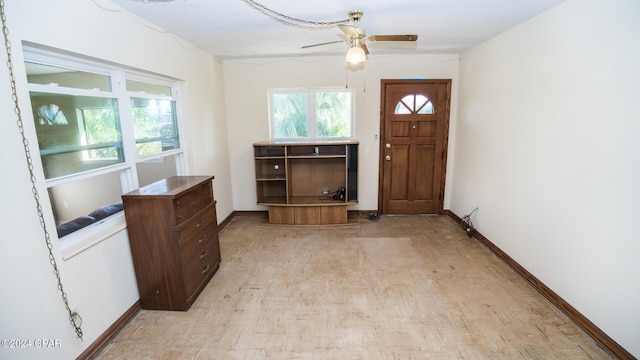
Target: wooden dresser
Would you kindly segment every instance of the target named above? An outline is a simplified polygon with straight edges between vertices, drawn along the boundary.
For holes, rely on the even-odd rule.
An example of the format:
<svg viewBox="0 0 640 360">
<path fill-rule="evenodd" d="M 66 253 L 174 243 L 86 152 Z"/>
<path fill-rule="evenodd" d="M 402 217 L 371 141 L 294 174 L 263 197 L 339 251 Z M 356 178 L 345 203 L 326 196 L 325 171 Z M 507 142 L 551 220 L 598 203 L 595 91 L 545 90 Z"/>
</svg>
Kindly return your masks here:
<svg viewBox="0 0 640 360">
<path fill-rule="evenodd" d="M 216 211 L 212 184 L 213 176 L 175 176 L 158 181 L 126 194 L 122 196 L 132 257 L 143 309 L 166 310 L 188 310 L 203 289 L 219 267 L 221 261 L 217 227 Z"/>
</svg>

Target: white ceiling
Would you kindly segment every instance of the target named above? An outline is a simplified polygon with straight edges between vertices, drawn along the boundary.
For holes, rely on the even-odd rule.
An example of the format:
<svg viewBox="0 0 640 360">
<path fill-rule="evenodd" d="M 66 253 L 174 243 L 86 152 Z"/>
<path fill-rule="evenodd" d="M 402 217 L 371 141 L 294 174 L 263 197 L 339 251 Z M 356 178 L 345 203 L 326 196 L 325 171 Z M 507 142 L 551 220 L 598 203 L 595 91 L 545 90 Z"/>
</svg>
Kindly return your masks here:
<svg viewBox="0 0 640 360">
<path fill-rule="evenodd" d="M 291 17 L 311 21 L 330 21 L 346 19 L 350 10 L 361 10 L 365 12 L 358 26 L 367 30 L 367 35 L 398 34 L 415 34 L 419 36 L 416 49 L 381 50 L 372 43 L 367 44 L 373 56 L 376 52 L 405 52 L 457 54 L 498 34 L 564 1 L 560 0 L 325 0 L 318 1 L 289 0 L 255 0 L 258 4 Z M 168 2 L 144 2 L 132 0 L 110 0 L 143 19 L 221 58 L 239 58 L 320 55 L 346 52 L 347 47 L 344 43 L 301 49 L 301 46 L 338 40 L 342 31 L 336 27 L 326 30 L 309 30 L 285 25 L 270 18 L 251 7 L 244 0 L 176 0 Z"/>
</svg>

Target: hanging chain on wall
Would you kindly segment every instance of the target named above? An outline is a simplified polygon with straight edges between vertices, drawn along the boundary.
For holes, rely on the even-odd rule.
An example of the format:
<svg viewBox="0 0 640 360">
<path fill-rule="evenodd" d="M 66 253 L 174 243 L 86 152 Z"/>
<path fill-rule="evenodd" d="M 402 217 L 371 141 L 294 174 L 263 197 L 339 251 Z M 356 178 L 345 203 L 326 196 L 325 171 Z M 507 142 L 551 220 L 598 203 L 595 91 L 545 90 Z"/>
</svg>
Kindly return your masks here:
<svg viewBox="0 0 640 360">
<path fill-rule="evenodd" d="M 49 232 L 47 230 L 39 194 L 36 187 L 36 177 L 33 171 L 33 163 L 29 148 L 29 143 L 25 136 L 18 98 L 11 54 L 11 44 L 9 40 L 9 33 L 6 21 L 4 0 L 0 0 L 0 14 L 7 55 L 7 63 L 12 93 L 12 99 L 14 103 L 14 110 L 17 115 L 17 124 L 21 137 L 23 145 L 32 186 L 32 192 L 36 204 L 36 208 L 40 223 L 44 233 L 44 238 L 49 254 L 49 261 L 53 268 L 53 272 L 57 280 L 57 286 L 61 293 L 62 299 L 69 316 L 70 323 L 74 327 L 77 337 L 82 340 L 83 334 L 81 327 L 82 319 L 78 313 L 72 311 L 69 305 L 67 295 L 63 287 L 60 274 L 56 260 L 53 254 L 53 248 Z"/>
</svg>

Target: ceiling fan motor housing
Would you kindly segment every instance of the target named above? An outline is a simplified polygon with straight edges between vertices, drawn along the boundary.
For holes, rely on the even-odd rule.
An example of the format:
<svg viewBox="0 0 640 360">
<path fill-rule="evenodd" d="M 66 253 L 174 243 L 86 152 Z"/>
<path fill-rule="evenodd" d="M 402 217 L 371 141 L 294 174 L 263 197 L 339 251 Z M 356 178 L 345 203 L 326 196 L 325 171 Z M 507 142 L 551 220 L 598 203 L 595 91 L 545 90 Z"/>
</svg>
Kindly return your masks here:
<svg viewBox="0 0 640 360">
<path fill-rule="evenodd" d="M 348 13 L 349 18 L 356 22 L 360 20 L 362 18 L 363 14 L 363 12 L 359 10 L 353 10 Z"/>
</svg>

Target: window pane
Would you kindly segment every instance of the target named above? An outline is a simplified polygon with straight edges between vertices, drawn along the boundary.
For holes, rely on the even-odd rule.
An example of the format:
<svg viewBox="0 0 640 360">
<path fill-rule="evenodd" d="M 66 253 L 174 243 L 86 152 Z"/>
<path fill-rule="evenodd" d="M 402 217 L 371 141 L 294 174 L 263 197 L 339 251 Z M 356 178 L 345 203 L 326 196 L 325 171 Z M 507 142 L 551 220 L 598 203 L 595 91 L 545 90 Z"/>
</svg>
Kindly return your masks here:
<svg viewBox="0 0 640 360">
<path fill-rule="evenodd" d="M 307 137 L 309 133 L 308 128 L 308 97 L 307 93 L 277 93 L 272 95 L 272 118 L 274 129 L 274 134 L 275 138 L 294 138 Z"/>
<path fill-rule="evenodd" d="M 105 207 L 121 202 L 121 195 L 123 192 L 120 179 L 120 172 L 112 172 L 51 187 L 48 189 L 55 220 L 57 226 L 67 223 L 75 219 L 91 215 L 92 219 L 87 219 L 78 225 L 89 225 L 93 220 L 98 221 L 107 216 L 119 211 L 118 207 L 106 209 Z"/>
<path fill-rule="evenodd" d="M 416 97 L 416 106 L 415 106 L 418 114 L 434 114 L 434 110 L 433 105 L 427 97 L 423 95 L 417 94 Z"/>
<path fill-rule="evenodd" d="M 132 108 L 132 114 L 136 144 L 137 156 L 145 156 L 157 154 L 169 150 L 180 148 L 177 124 L 175 113 L 175 101 L 165 100 L 141 98 L 131 98 Z"/>
<path fill-rule="evenodd" d="M 48 179 L 113 165 L 124 162 L 122 139 L 118 114 L 117 100 L 109 98 L 66 95 L 32 92 L 30 96 L 35 122 L 40 152 L 46 178 Z"/>
<path fill-rule="evenodd" d="M 433 105 L 429 100 L 429 102 L 425 104 L 422 108 L 419 109 L 418 114 L 434 114 L 434 110 Z"/>
<path fill-rule="evenodd" d="M 395 109 L 394 114 L 411 114 L 412 111 L 414 106 L 414 99 L 413 95 L 406 95 L 402 100 L 397 103 Z"/>
<path fill-rule="evenodd" d="M 317 133 L 318 137 L 347 137 L 351 136 L 351 94 L 348 92 L 316 92 L 316 119 Z"/>
<path fill-rule="evenodd" d="M 176 155 L 172 155 L 161 158 L 137 163 L 136 165 L 138 177 L 138 185 L 141 187 L 170 176 L 174 176 L 178 175 L 176 165 Z"/>
<path fill-rule="evenodd" d="M 82 89 L 96 89 L 104 91 L 111 91 L 111 83 L 110 76 L 68 69 L 46 65 L 25 62 L 28 83 L 33 84 L 40 84 L 45 85 L 54 84 L 63 87 Z"/>
<path fill-rule="evenodd" d="M 171 87 L 167 86 L 153 84 L 131 80 L 126 80 L 126 85 L 127 91 L 134 92 L 142 92 L 147 94 L 167 96 L 171 96 L 172 95 L 171 91 Z"/>
</svg>

